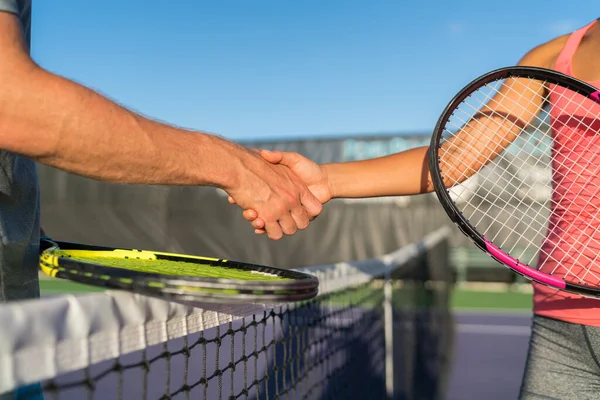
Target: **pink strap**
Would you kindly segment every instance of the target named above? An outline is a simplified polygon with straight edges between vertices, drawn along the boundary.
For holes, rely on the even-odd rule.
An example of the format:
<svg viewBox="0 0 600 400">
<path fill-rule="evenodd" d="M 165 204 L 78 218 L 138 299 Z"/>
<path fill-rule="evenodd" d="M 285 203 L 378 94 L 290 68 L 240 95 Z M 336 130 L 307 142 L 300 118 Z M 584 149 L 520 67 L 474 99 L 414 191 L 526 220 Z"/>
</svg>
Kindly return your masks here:
<svg viewBox="0 0 600 400">
<path fill-rule="evenodd" d="M 597 21 L 596 19 L 585 26 L 573 32 L 568 38 L 566 43 L 558 56 L 556 61 L 555 68 L 558 72 L 561 72 L 568 75 L 572 75 L 572 59 L 581 41 L 586 33 Z"/>
</svg>

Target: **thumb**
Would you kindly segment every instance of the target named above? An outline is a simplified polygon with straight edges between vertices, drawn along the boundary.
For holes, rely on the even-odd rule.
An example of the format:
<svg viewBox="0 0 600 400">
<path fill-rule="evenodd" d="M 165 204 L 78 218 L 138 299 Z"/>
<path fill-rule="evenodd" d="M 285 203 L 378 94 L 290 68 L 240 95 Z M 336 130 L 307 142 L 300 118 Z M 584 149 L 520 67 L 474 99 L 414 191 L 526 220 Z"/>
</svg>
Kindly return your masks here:
<svg viewBox="0 0 600 400">
<path fill-rule="evenodd" d="M 276 154 L 269 156 L 274 159 L 277 157 L 277 161 L 269 161 L 273 163 L 278 163 L 286 166 L 292 168 L 297 164 L 301 162 L 305 158 L 297 152 L 290 152 L 274 151 L 269 153 Z"/>
<path fill-rule="evenodd" d="M 259 150 L 261 156 L 267 161 L 271 163 L 276 164 L 280 163 L 284 157 L 284 154 L 280 151 L 275 150 L 275 151 L 266 150 L 262 149 L 264 150 Z"/>
</svg>

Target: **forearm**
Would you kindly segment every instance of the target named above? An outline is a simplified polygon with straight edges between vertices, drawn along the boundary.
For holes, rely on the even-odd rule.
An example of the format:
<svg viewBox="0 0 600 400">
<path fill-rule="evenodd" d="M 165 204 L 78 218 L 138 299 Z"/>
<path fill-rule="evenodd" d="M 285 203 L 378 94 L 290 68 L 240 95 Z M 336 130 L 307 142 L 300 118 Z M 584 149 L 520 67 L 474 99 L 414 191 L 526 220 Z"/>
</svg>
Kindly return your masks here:
<svg viewBox="0 0 600 400">
<path fill-rule="evenodd" d="M 405 195 L 412 195 L 431 192 L 433 188 L 430 177 L 428 162 L 428 147 L 426 146 L 383 157 L 353 162 L 324 164 L 323 168 L 326 174 L 333 197 L 342 198 L 354 198 L 388 196 Z"/>
<path fill-rule="evenodd" d="M 88 177 L 111 182 L 155 184 L 231 186 L 235 174 L 230 173 L 236 168 L 236 155 L 245 151 L 240 147 L 211 135 L 176 128 L 150 120 L 127 110 L 95 92 L 75 83 L 38 68 L 24 69 L 19 75 L 3 80 L 3 93 L 0 97 L 0 147 L 34 159 L 42 163 Z"/>
</svg>

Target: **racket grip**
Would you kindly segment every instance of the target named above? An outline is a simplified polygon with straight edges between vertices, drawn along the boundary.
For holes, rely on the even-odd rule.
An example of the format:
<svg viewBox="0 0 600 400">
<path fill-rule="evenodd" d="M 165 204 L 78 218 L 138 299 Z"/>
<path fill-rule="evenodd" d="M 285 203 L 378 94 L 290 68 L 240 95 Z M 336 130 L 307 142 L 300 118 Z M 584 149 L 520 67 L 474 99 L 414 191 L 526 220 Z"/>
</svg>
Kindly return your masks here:
<svg viewBox="0 0 600 400">
<path fill-rule="evenodd" d="M 40 254 L 44 252 L 47 249 L 53 246 L 56 246 L 56 243 L 49 237 L 45 235 L 41 235 L 40 238 L 40 248 L 39 252 Z"/>
</svg>

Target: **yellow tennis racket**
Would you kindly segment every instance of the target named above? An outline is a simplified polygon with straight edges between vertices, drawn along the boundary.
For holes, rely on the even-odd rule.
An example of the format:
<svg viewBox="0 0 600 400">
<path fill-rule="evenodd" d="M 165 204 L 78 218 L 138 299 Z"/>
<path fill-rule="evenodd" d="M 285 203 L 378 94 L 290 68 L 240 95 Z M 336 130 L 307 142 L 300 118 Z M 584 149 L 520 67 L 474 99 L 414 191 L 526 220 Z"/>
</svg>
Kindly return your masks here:
<svg viewBox="0 0 600 400">
<path fill-rule="evenodd" d="M 123 290 L 182 303 L 200 303 L 204 302 L 237 303 L 245 302 L 252 303 L 293 302 L 311 299 L 318 294 L 318 280 L 315 276 L 295 271 L 223 259 L 141 250 L 108 247 L 57 241 L 42 236 L 40 250 L 40 268 L 48 276 L 100 287 Z"/>
</svg>

